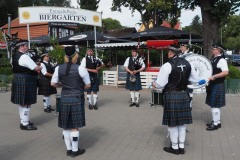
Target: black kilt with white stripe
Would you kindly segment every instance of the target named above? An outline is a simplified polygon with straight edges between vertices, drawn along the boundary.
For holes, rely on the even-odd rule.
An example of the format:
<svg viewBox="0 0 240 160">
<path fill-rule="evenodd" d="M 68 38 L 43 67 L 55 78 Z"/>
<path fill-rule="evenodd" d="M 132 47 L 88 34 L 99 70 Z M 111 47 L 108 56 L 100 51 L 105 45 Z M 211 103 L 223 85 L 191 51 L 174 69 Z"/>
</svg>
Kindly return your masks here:
<svg viewBox="0 0 240 160">
<path fill-rule="evenodd" d="M 11 102 L 15 104 L 18 104 L 22 106 L 24 105 L 28 105 L 35 104 L 37 100 L 37 75 L 15 73 L 13 76 L 11 98 Z"/>
<path fill-rule="evenodd" d="M 38 90 L 38 95 L 44 95 L 48 96 L 49 95 L 56 94 L 57 92 L 56 88 L 51 86 L 51 82 L 50 82 L 51 80 L 43 76 L 42 75 L 40 82 L 40 84 Z"/>
<path fill-rule="evenodd" d="M 86 125 L 85 118 L 85 113 L 84 102 L 85 104 L 84 94 L 81 94 L 77 95 L 61 95 L 61 107 L 59 112 L 58 123 L 59 128 L 68 129 L 80 128 Z"/>
<path fill-rule="evenodd" d="M 212 108 L 220 108 L 225 106 L 226 105 L 225 94 L 225 87 L 224 83 L 220 83 L 222 84 L 212 84 L 209 86 L 207 87 L 210 87 L 210 92 L 207 92 L 206 101 L 205 103 L 211 107 Z"/>
<path fill-rule="evenodd" d="M 85 89 L 85 92 L 89 93 L 94 92 L 99 92 L 99 88 L 100 82 L 98 76 L 96 76 L 92 82 L 91 80 L 91 87 L 89 89 Z"/>
<path fill-rule="evenodd" d="M 192 116 L 190 106 L 190 98 L 187 92 L 185 91 L 170 91 L 172 92 L 168 92 L 164 93 L 163 99 L 164 105 L 163 118 L 162 123 L 163 125 L 174 126 L 182 125 L 187 124 L 191 124 L 192 122 Z"/>
<path fill-rule="evenodd" d="M 130 75 L 131 74 L 127 73 L 126 85 L 125 88 L 131 91 L 137 91 L 142 90 L 142 88 L 140 74 L 136 74 L 135 77 L 136 75 L 136 81 L 135 82 L 131 82 L 130 79 Z"/>
</svg>

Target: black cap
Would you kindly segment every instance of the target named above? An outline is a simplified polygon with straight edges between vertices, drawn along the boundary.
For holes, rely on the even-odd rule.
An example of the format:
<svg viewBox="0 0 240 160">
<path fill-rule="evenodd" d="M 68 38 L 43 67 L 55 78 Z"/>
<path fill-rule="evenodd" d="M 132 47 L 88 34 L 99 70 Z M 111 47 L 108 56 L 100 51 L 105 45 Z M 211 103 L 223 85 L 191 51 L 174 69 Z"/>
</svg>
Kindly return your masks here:
<svg viewBox="0 0 240 160">
<path fill-rule="evenodd" d="M 173 44 L 173 45 L 168 46 L 168 49 L 176 53 L 180 50 L 179 49 L 177 45 Z"/>
<path fill-rule="evenodd" d="M 16 42 L 14 46 L 17 47 L 28 44 L 29 41 L 27 40 L 20 40 Z"/>
<path fill-rule="evenodd" d="M 49 52 L 48 51 L 44 51 L 41 55 L 41 58 L 45 58 L 44 57 L 49 54 Z"/>
<path fill-rule="evenodd" d="M 76 52 L 75 51 L 75 46 L 68 46 L 66 47 L 65 48 L 65 53 L 68 58 L 72 57 L 71 58 L 75 55 Z"/>
<path fill-rule="evenodd" d="M 180 46 L 190 47 L 189 46 L 189 44 L 185 43 L 181 43 Z"/>
<path fill-rule="evenodd" d="M 220 50 L 221 52 L 224 51 L 223 46 L 216 43 L 215 42 L 212 46 L 213 50 L 215 48 Z"/>
</svg>

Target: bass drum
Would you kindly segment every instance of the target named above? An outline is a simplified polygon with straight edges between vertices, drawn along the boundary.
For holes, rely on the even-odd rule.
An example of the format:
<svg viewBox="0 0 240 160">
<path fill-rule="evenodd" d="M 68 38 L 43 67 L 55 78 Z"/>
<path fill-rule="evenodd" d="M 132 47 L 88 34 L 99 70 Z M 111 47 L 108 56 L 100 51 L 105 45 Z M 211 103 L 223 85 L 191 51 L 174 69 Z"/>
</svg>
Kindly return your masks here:
<svg viewBox="0 0 240 160">
<path fill-rule="evenodd" d="M 208 81 L 208 78 L 212 76 L 213 69 L 212 68 L 211 62 L 205 57 L 201 55 L 195 54 L 191 54 L 189 55 L 183 58 L 185 58 L 193 67 L 194 65 L 194 67 L 197 72 L 200 79 L 201 80 L 205 79 L 204 80 Z"/>
</svg>

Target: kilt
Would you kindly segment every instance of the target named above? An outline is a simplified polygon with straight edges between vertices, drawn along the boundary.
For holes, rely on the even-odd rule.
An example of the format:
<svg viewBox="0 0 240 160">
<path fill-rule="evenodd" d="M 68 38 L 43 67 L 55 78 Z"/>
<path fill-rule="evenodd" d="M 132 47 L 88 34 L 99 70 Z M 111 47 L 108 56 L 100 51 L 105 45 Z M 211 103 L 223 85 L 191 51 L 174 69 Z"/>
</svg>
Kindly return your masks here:
<svg viewBox="0 0 240 160">
<path fill-rule="evenodd" d="M 11 91 L 11 102 L 15 104 L 22 105 L 20 106 L 35 104 L 37 100 L 37 75 L 15 73 L 13 76 L 12 86 Z"/>
<path fill-rule="evenodd" d="M 99 90 L 99 88 L 100 82 L 98 77 L 96 77 L 95 76 L 94 81 L 95 82 L 91 83 L 91 87 L 89 89 L 85 89 L 85 92 L 89 93 L 94 92 L 98 92 Z"/>
<path fill-rule="evenodd" d="M 51 86 L 51 84 L 50 79 L 47 78 L 43 76 L 40 81 L 40 84 L 38 88 L 38 95 L 44 95 L 48 96 L 49 95 L 56 94 L 57 92 L 56 88 Z"/>
<path fill-rule="evenodd" d="M 134 82 L 130 82 L 130 75 L 131 74 L 127 73 L 126 85 L 125 88 L 131 91 L 137 91 L 142 90 L 142 88 L 140 74 L 136 74 L 135 77 L 136 75 L 136 81 Z"/>
<path fill-rule="evenodd" d="M 61 107 L 59 112 L 58 123 L 58 127 L 65 129 L 69 129 L 80 128 L 86 125 L 85 118 L 85 113 L 84 102 L 85 104 L 84 94 L 80 94 L 76 95 L 76 94 L 74 95 L 61 95 Z"/>
<path fill-rule="evenodd" d="M 164 105 L 163 118 L 162 123 L 163 125 L 174 126 L 182 125 L 187 124 L 191 124 L 192 122 L 192 118 L 190 104 L 190 98 L 187 92 L 185 91 L 170 91 L 172 92 L 168 92 L 164 93 L 163 99 Z"/>
<path fill-rule="evenodd" d="M 212 108 L 220 108 L 226 105 L 225 94 L 225 87 L 224 83 L 220 83 L 222 84 L 213 84 L 209 86 L 210 88 L 210 92 L 207 93 L 206 99 L 205 103 L 211 107 Z"/>
</svg>

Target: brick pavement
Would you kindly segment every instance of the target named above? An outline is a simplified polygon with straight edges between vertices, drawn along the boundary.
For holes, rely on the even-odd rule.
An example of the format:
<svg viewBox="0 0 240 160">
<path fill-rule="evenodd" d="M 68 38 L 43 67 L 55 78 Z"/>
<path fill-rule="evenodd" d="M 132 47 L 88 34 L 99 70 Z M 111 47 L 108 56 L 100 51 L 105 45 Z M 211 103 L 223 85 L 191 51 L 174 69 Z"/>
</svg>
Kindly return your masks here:
<svg viewBox="0 0 240 160">
<path fill-rule="evenodd" d="M 147 89 L 141 90 L 140 108 L 132 107 L 128 107 L 129 101 L 129 92 L 123 88 L 118 88 L 105 86 L 101 86 L 99 97 L 99 111 L 86 109 L 86 114 L 87 126 L 80 130 L 80 146 L 86 149 L 86 153 L 73 159 L 86 160 L 181 160 L 240 160 L 240 119 L 239 94 L 227 94 L 227 107 L 222 108 L 222 128 L 216 131 L 209 132 L 205 130 L 205 124 L 210 121 L 211 117 L 210 108 L 204 104 L 206 94 L 200 94 L 194 95 L 193 108 L 193 124 L 187 126 L 188 131 L 185 146 L 186 153 L 183 155 L 174 155 L 164 152 L 162 148 L 169 145 L 169 138 L 167 138 L 167 131 L 166 126 L 161 126 L 162 114 L 162 107 L 150 107 L 151 97 L 151 92 Z M 66 149 L 62 137 L 62 130 L 57 127 L 57 116 L 54 111 L 50 114 L 43 112 L 42 97 L 38 96 L 38 103 L 32 106 L 31 119 L 38 127 L 38 131 L 23 131 L 19 129 L 19 122 L 18 107 L 10 102 L 10 91 L 0 94 L 0 160 L 67 160 L 72 158 L 66 156 Z M 55 104 L 55 99 L 52 95 L 52 104 Z"/>
</svg>

